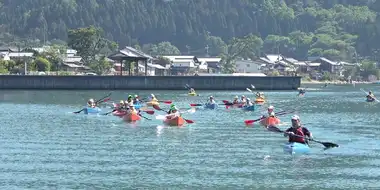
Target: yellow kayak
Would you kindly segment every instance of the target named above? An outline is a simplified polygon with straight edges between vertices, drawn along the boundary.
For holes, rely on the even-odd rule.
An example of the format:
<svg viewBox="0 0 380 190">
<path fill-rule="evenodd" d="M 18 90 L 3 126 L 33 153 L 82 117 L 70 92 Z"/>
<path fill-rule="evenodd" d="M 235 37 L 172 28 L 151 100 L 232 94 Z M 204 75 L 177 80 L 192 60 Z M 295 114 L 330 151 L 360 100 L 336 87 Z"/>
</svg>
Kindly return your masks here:
<svg viewBox="0 0 380 190">
<path fill-rule="evenodd" d="M 197 96 L 197 93 L 193 92 L 194 93 L 188 93 L 189 96 Z"/>
<path fill-rule="evenodd" d="M 146 105 L 149 106 L 158 106 L 159 104 L 159 102 L 151 101 L 152 102 L 147 102 Z"/>
<path fill-rule="evenodd" d="M 256 98 L 255 102 L 256 104 L 260 104 L 265 103 L 265 99 L 261 98 Z"/>
</svg>

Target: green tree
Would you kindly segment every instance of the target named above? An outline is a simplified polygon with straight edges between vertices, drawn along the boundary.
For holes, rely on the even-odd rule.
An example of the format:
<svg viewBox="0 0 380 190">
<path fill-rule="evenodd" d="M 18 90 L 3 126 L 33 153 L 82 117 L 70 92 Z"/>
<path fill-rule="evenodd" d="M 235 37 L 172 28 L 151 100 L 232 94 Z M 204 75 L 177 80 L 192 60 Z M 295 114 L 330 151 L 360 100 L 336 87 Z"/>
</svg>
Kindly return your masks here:
<svg viewBox="0 0 380 190">
<path fill-rule="evenodd" d="M 109 62 L 105 56 L 102 56 L 100 59 L 95 61 L 91 62 L 90 67 L 96 74 L 101 75 L 108 73 L 112 67 L 112 63 Z"/>
<path fill-rule="evenodd" d="M 54 46 L 49 46 L 45 51 L 41 53 L 41 56 L 45 57 L 51 64 L 52 66 L 52 70 L 57 71 L 58 71 L 61 66 L 66 55 L 67 47 L 62 45 L 52 45 Z"/>
<path fill-rule="evenodd" d="M 51 65 L 51 63 L 46 59 L 42 57 L 37 57 L 32 63 L 30 66 L 30 70 L 43 71 L 50 71 Z"/>
<path fill-rule="evenodd" d="M 77 50 L 78 55 L 82 57 L 83 62 L 88 65 L 92 62 L 96 60 L 96 56 L 100 54 L 105 54 L 109 53 L 117 48 L 117 44 L 104 38 L 103 34 L 103 30 L 101 28 L 97 28 L 93 26 L 84 28 L 80 28 L 68 31 L 68 46 L 76 50 Z"/>
</svg>

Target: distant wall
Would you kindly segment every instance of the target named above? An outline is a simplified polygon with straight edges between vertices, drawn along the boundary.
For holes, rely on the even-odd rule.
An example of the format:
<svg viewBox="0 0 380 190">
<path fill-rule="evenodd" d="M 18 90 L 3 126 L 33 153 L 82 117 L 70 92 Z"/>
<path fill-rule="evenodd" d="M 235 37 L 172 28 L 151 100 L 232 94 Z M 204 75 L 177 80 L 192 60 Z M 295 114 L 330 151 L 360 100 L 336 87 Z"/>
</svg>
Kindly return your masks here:
<svg viewBox="0 0 380 190">
<path fill-rule="evenodd" d="M 299 77 L 286 77 L 282 76 L 278 77 L 263 77 L 241 76 L 35 76 L 5 75 L 0 75 L 0 89 L 37 89 L 41 90 L 60 89 L 69 89 L 98 90 L 124 89 L 145 90 L 183 90 L 185 83 L 193 87 L 197 90 L 244 90 L 252 84 L 259 90 L 291 90 L 296 89 L 300 86 L 301 78 Z"/>
</svg>

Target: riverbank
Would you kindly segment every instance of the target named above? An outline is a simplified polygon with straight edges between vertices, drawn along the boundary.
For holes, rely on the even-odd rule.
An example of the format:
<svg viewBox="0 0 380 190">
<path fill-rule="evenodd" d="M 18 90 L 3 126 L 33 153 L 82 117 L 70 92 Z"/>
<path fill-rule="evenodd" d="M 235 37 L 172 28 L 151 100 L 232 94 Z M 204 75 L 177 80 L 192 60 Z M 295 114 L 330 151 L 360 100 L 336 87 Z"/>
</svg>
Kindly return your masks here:
<svg viewBox="0 0 380 190">
<path fill-rule="evenodd" d="M 301 85 L 310 84 L 324 84 L 328 83 L 326 84 L 341 85 L 352 85 L 353 83 L 358 84 L 372 84 L 372 82 L 360 81 L 352 81 L 352 83 L 347 82 L 343 81 L 335 80 L 337 81 L 325 81 L 309 80 L 301 80 Z"/>
<path fill-rule="evenodd" d="M 187 84 L 197 90 L 244 90 L 252 85 L 256 87 L 257 90 L 295 90 L 300 87 L 301 81 L 301 77 L 275 76 L 277 77 L 257 76 L 54 76 L 44 75 L 40 76 L 22 75 L 0 75 L 0 89 L 24 89 L 47 90 L 126 90 L 183 90 Z"/>
</svg>

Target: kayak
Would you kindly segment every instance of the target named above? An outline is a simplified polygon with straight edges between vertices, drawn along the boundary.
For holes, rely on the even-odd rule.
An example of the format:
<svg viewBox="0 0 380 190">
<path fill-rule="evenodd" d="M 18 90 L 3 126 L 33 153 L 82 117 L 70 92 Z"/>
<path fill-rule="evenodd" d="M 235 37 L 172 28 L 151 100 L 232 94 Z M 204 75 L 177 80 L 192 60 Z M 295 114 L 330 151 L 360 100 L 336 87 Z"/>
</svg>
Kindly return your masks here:
<svg viewBox="0 0 380 190">
<path fill-rule="evenodd" d="M 255 103 L 260 104 L 261 104 L 265 103 L 265 99 L 261 98 L 256 98 L 255 101 Z"/>
<path fill-rule="evenodd" d="M 194 93 L 188 93 L 189 96 L 197 96 L 197 93 L 193 92 Z"/>
<path fill-rule="evenodd" d="M 140 120 L 141 118 L 138 114 L 134 113 L 130 113 L 132 114 L 127 114 L 123 116 L 123 120 L 127 122 L 134 122 Z"/>
<path fill-rule="evenodd" d="M 126 111 L 115 111 L 112 113 L 114 116 L 123 117 L 125 114 L 126 116 Z"/>
<path fill-rule="evenodd" d="M 172 119 L 168 119 L 164 120 L 164 123 L 170 126 L 182 126 L 185 122 L 185 120 L 181 117 L 176 117 Z"/>
<path fill-rule="evenodd" d="M 366 99 L 366 102 L 374 102 L 376 100 L 374 99 Z"/>
<path fill-rule="evenodd" d="M 134 104 L 135 109 L 139 109 L 143 106 L 141 104 Z M 121 105 L 117 104 L 114 104 L 113 107 L 115 108 L 117 108 Z"/>
<path fill-rule="evenodd" d="M 87 114 L 97 114 L 101 112 L 101 109 L 98 107 L 93 108 L 91 107 L 86 107 L 88 108 L 84 108 L 84 113 Z"/>
<path fill-rule="evenodd" d="M 276 117 L 267 117 L 269 118 L 262 119 L 260 122 L 260 124 L 266 126 L 271 126 L 269 125 L 275 126 L 279 124 L 280 123 L 280 119 L 279 119 Z"/>
<path fill-rule="evenodd" d="M 204 106 L 204 108 L 209 109 L 216 109 L 217 105 L 218 104 L 214 104 L 206 103 Z"/>
<path fill-rule="evenodd" d="M 255 105 L 251 105 L 253 106 L 244 106 L 242 109 L 246 111 L 254 111 L 255 109 Z"/>
<path fill-rule="evenodd" d="M 310 147 L 308 145 L 300 143 L 294 142 L 290 143 L 286 143 L 283 148 L 283 149 L 285 153 L 294 154 L 308 154 L 310 151 Z"/>
<path fill-rule="evenodd" d="M 149 102 L 147 102 L 146 105 L 149 106 L 158 106 L 159 104 L 159 102 L 151 101 Z M 141 107 L 141 106 L 140 105 L 140 107 Z"/>
<path fill-rule="evenodd" d="M 139 120 L 142 118 L 137 114 L 127 114 L 123 116 L 123 120 L 127 122 L 134 122 Z"/>
</svg>

